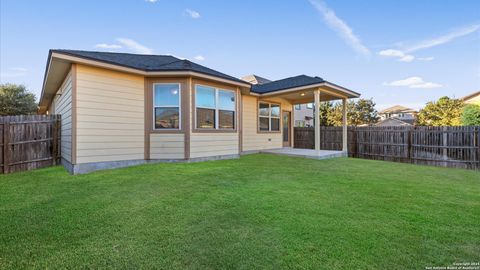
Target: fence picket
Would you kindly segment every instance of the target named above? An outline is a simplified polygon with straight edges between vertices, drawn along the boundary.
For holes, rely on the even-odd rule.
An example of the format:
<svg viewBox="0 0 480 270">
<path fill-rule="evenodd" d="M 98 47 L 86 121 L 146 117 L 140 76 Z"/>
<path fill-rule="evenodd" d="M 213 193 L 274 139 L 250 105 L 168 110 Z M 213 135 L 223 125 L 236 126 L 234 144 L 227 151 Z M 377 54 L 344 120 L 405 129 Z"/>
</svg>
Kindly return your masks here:
<svg viewBox="0 0 480 270">
<path fill-rule="evenodd" d="M 60 138 L 58 129 L 60 120 L 60 116 L 54 115 L 23 115 L 19 116 L 8 116 L 0 117 L 0 124 L 2 128 L 1 134 L 3 143 L 1 148 L 2 154 L 2 166 L 4 174 L 19 171 L 29 170 L 53 165 L 57 164 L 60 150 L 59 144 Z"/>
<path fill-rule="evenodd" d="M 396 127 L 348 127 L 349 156 L 359 158 L 385 160 L 391 161 L 449 167 L 453 167 L 480 170 L 480 127 L 470 127 L 466 126 L 454 127 L 394 126 Z M 342 150 L 342 127 L 321 127 L 321 149 L 328 150 Z M 295 127 L 294 132 L 294 148 L 314 149 L 314 128 L 301 128 Z"/>
</svg>

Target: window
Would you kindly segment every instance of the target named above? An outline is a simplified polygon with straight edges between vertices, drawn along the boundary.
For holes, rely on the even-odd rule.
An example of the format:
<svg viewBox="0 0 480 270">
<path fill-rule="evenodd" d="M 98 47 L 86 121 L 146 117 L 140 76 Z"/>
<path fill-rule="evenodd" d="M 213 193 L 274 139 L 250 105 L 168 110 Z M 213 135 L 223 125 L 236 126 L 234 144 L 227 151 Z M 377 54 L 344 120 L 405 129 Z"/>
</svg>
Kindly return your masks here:
<svg viewBox="0 0 480 270">
<path fill-rule="evenodd" d="M 300 104 L 296 104 L 295 107 L 296 110 L 300 110 L 301 109 L 301 105 Z"/>
<path fill-rule="evenodd" d="M 180 129 L 180 84 L 170 84 L 156 83 L 153 85 L 154 91 L 154 129 Z"/>
<path fill-rule="evenodd" d="M 195 97 L 196 121 L 196 127 L 199 129 L 235 129 L 235 109 L 236 105 L 235 96 L 235 92 L 230 90 L 217 89 L 217 88 L 199 85 L 195 85 L 195 89 L 196 93 Z"/>
<path fill-rule="evenodd" d="M 307 109 L 313 109 L 313 103 L 308 103 L 307 105 Z"/>
<path fill-rule="evenodd" d="M 268 131 L 280 131 L 280 105 L 267 103 L 259 103 L 259 130 L 267 132 Z"/>
</svg>

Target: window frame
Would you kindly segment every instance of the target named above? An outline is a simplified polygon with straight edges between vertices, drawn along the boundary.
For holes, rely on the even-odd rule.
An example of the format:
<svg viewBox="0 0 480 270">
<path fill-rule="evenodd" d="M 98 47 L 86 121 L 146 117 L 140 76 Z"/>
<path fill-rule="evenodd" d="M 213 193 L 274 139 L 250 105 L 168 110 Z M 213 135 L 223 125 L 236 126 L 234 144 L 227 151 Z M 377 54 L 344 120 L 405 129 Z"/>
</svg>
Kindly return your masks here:
<svg viewBox="0 0 480 270">
<path fill-rule="evenodd" d="M 257 106 L 257 133 L 282 133 L 282 107 L 280 103 L 271 102 L 265 101 L 258 101 Z M 260 104 L 268 104 L 269 111 L 269 115 L 268 116 L 264 116 L 260 115 Z M 268 120 L 269 130 L 261 130 L 260 127 L 260 118 L 267 118 Z M 279 130 L 274 130 L 270 129 L 272 128 L 271 122 L 272 118 L 280 120 L 279 121 Z M 272 112 L 271 108 L 273 104 L 279 107 L 279 116 L 272 116 Z"/>
<path fill-rule="evenodd" d="M 155 82 L 152 85 L 152 129 L 155 131 L 181 131 L 182 129 L 182 94 L 183 94 L 182 90 L 181 83 L 173 82 L 171 83 L 167 82 L 163 82 L 159 83 Z M 179 92 L 178 94 L 179 98 L 178 102 L 178 106 L 170 106 L 172 105 L 164 106 L 156 106 L 155 101 L 155 86 L 158 85 L 178 85 Z M 179 127 L 177 128 L 156 128 L 155 122 L 156 120 L 155 109 L 158 108 L 175 108 L 178 107 L 179 113 Z"/>
<path fill-rule="evenodd" d="M 238 101 L 237 90 L 230 89 L 221 87 L 213 86 L 200 83 L 195 83 L 193 86 L 193 94 L 194 98 L 193 107 L 194 112 L 193 127 L 193 131 L 198 132 L 229 132 L 236 133 L 237 131 Z M 219 91 L 232 92 L 234 97 L 234 106 L 233 110 L 234 116 L 233 123 L 234 127 L 232 129 L 228 128 L 220 128 L 219 123 L 219 110 L 228 111 L 232 110 L 222 109 L 219 104 Z M 210 107 L 197 106 L 198 97 L 197 92 L 197 86 L 200 86 L 214 89 L 215 106 L 214 108 Z M 215 119 L 214 128 L 199 128 L 197 125 L 197 108 L 215 110 L 215 115 L 214 113 Z"/>
</svg>

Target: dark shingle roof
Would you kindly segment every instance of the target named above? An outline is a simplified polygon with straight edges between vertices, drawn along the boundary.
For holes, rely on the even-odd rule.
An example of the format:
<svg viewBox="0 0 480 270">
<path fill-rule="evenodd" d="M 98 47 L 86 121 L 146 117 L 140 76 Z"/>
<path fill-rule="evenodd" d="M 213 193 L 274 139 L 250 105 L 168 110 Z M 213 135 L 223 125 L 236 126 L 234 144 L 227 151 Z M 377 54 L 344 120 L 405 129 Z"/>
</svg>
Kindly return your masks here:
<svg viewBox="0 0 480 270">
<path fill-rule="evenodd" d="M 311 85 L 325 82 L 326 81 L 319 77 L 313 77 L 305 75 L 300 75 L 298 76 L 292 77 L 275 81 L 269 82 L 269 83 L 253 85 L 251 91 L 259 94 L 271 92 L 286 89 L 303 86 Z"/>
<path fill-rule="evenodd" d="M 197 64 L 185 59 L 181 59 L 168 55 L 147 55 L 123 53 L 101 52 L 73 50 L 50 50 L 53 52 L 65 54 L 92 60 L 113 64 L 145 71 L 192 71 L 225 79 L 243 83 L 247 83 L 246 82 L 234 77 Z"/>
</svg>

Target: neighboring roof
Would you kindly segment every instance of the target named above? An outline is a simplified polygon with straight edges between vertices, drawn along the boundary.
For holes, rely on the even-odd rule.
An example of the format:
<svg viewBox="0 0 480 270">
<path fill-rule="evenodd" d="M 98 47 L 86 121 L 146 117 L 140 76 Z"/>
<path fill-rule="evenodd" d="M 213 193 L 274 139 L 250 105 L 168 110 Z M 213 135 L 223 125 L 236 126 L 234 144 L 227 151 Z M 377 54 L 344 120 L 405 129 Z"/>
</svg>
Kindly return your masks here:
<svg viewBox="0 0 480 270">
<path fill-rule="evenodd" d="M 411 113 L 416 112 L 415 110 L 410 108 L 399 105 L 395 105 L 395 106 L 385 109 L 379 112 L 380 114 L 391 113 Z"/>
<path fill-rule="evenodd" d="M 480 95 L 480 91 L 476 91 L 478 92 L 475 92 L 466 96 L 462 97 L 461 100 L 466 101 L 470 100 L 471 99 L 475 98 L 475 97 Z"/>
<path fill-rule="evenodd" d="M 168 55 L 148 55 L 124 53 L 102 52 L 91 51 L 71 50 L 51 50 L 51 53 L 59 53 L 78 57 L 112 64 L 149 72 L 160 71 L 193 71 L 225 79 L 243 83 L 245 82 L 237 78 L 217 71 L 195 63 L 185 59 L 181 59 Z"/>
<path fill-rule="evenodd" d="M 269 83 L 253 85 L 250 91 L 261 94 L 276 91 L 297 87 L 304 86 L 321 83 L 326 82 L 326 81 L 319 77 L 313 77 L 305 75 L 298 75 L 300 76 L 291 77 L 279 80 L 269 82 Z"/>
<path fill-rule="evenodd" d="M 271 82 L 271 80 L 261 77 L 257 75 L 251 74 L 253 75 L 248 75 L 241 78 L 242 80 L 252 84 L 254 85 L 259 84 L 263 84 Z"/>
<path fill-rule="evenodd" d="M 380 121 L 375 124 L 375 126 L 410 126 L 414 124 L 414 120 L 413 119 L 409 120 L 401 120 L 397 118 L 393 117 L 392 117 Z"/>
</svg>

